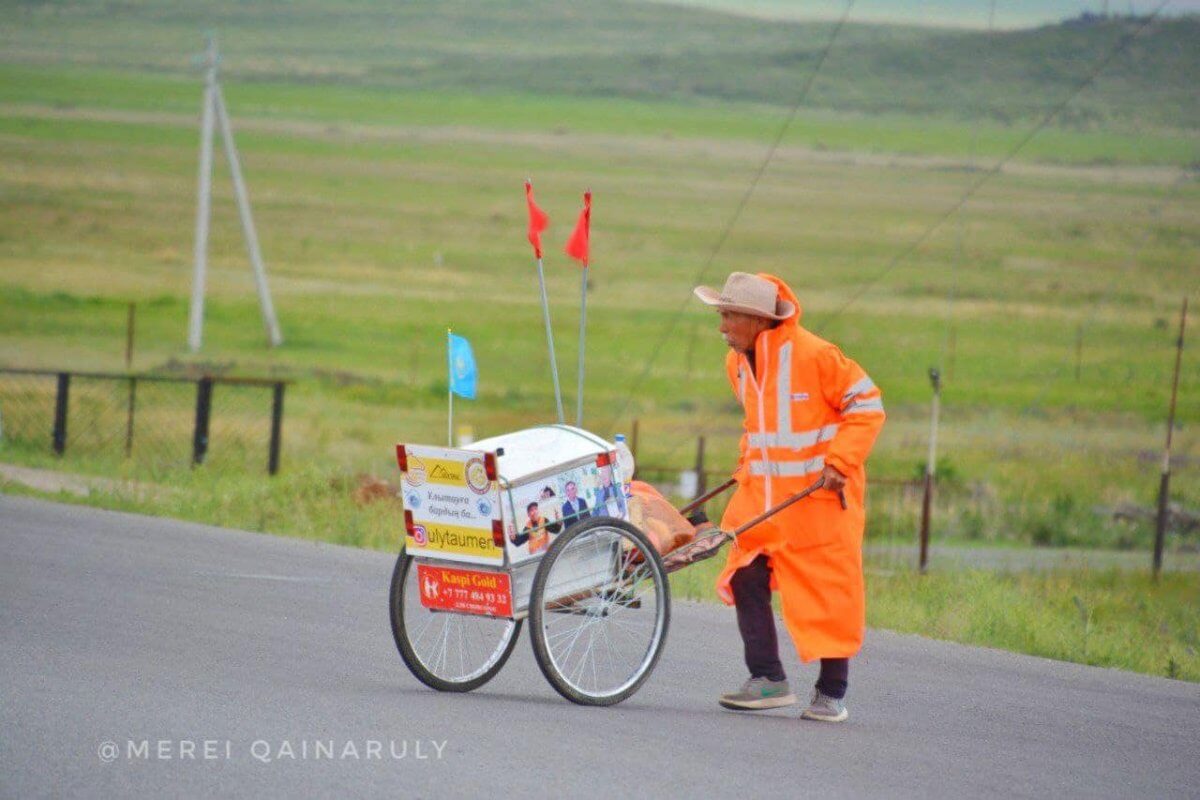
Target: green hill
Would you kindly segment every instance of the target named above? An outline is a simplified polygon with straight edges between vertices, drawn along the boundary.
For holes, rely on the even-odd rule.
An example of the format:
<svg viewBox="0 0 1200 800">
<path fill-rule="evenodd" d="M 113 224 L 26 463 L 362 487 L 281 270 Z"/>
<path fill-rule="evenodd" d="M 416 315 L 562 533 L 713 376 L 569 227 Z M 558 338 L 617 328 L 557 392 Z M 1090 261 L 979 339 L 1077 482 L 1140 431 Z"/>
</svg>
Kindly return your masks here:
<svg viewBox="0 0 1200 800">
<path fill-rule="evenodd" d="M 697 101 L 743 101 L 790 106 L 829 36 L 831 24 L 760 20 L 705 10 L 638 2 L 591 3 L 551 0 L 492 4 L 471 0 L 425 0 L 396 4 L 372 0 L 233 2 L 169 2 L 97 2 L 23 3 L 6 8 L 0 32 L 0 61 L 12 64 L 82 64 L 137 70 L 178 72 L 187 70 L 205 29 L 219 30 L 228 72 L 239 78 L 331 82 L 416 89 L 444 89 Z M 1116 19 L 1088 24 L 1069 23 L 998 33 L 860 23 L 846 26 L 813 88 L 808 105 L 837 110 L 933 114 L 1007 121 L 1036 117 L 1059 102 L 1134 28 L 1135 21 Z M 1061 121 L 1071 125 L 1146 125 L 1191 129 L 1200 127 L 1200 108 L 1193 78 L 1200 73 L 1200 17 L 1159 20 L 1104 70 L 1094 85 L 1073 102 Z"/>
<path fill-rule="evenodd" d="M 1123 2 L 1116 0 L 1009 0 L 991 3 L 985 0 L 869 0 L 856 2 L 852 10 L 854 19 L 861 21 L 901 23 L 958 28 L 987 29 L 990 14 L 997 29 L 1027 27 L 1048 24 L 1083 14 L 1104 14 L 1147 13 L 1159 3 L 1147 1 Z M 766 19 L 797 20 L 827 20 L 840 18 L 848 0 L 653 0 L 665 4 L 699 7 Z M 1160 11 L 1165 16 L 1182 16 L 1200 11 L 1198 0 L 1173 0 Z"/>
</svg>

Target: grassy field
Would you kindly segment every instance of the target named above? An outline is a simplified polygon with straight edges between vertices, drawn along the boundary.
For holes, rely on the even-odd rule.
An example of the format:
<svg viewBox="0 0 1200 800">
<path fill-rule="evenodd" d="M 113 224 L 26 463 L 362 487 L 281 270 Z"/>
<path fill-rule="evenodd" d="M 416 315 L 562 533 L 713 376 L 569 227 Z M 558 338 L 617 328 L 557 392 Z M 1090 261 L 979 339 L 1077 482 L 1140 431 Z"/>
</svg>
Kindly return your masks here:
<svg viewBox="0 0 1200 800">
<path fill-rule="evenodd" d="M 1149 507 L 1157 489 L 1178 305 L 1189 294 L 1195 307 L 1200 243 L 1195 98 L 1140 124 L 1113 114 L 1121 94 L 1098 84 L 1091 108 L 1108 109 L 1036 135 L 959 213 L 935 225 L 1033 127 L 1027 109 L 975 123 L 965 106 L 949 103 L 937 116 L 830 99 L 802 109 L 718 254 L 721 236 L 787 113 L 767 95 L 614 90 L 609 83 L 629 78 L 616 64 L 593 91 L 565 81 L 554 94 L 536 84 L 474 82 L 445 61 L 445 47 L 478 54 L 480 66 L 506 52 L 517 29 L 514 17 L 407 52 L 405 58 L 426 57 L 428 70 L 396 73 L 396 43 L 462 24 L 462 6 L 385 29 L 365 11 L 343 37 L 322 38 L 324 17 L 315 5 L 295 4 L 291 25 L 265 43 L 261 34 L 275 7 L 216 4 L 202 7 L 226 15 L 227 94 L 286 344 L 266 349 L 223 159 L 218 155 L 204 352 L 186 353 L 200 89 L 181 54 L 191 52 L 203 14 L 179 5 L 104 16 L 93 5 L 24 6 L 0 27 L 0 366 L 122 369 L 127 303 L 137 303 L 136 368 L 177 375 L 202 371 L 273 375 L 294 380 L 287 393 L 283 476 L 268 482 L 251 451 L 262 444 L 266 400 L 241 399 L 250 468 L 186 470 L 191 397 L 166 397 L 146 409 L 178 466 L 165 470 L 141 454 L 148 445 L 140 432 L 133 461 L 122 461 L 124 399 L 118 387 L 90 404 L 65 459 L 46 454 L 47 418 L 33 422 L 27 441 L 17 440 L 15 404 L 49 410 L 52 382 L 0 378 L 0 460 L 113 475 L 162 488 L 99 497 L 93 502 L 252 529 L 389 549 L 396 547 L 395 509 L 355 507 L 348 495 L 359 472 L 394 478 L 394 441 L 439 442 L 445 429 L 445 327 L 472 340 L 481 371 L 480 398 L 455 410 L 479 437 L 551 420 L 553 404 L 520 182 L 532 176 L 554 224 L 547 236 L 547 274 L 561 368 L 572 408 L 579 272 L 560 254 L 585 187 L 595 192 L 585 425 L 601 433 L 627 432 L 639 420 L 641 464 L 689 466 L 697 435 L 708 436 L 709 468 L 732 465 L 740 418 L 719 368 L 723 350 L 713 316 L 689 297 L 695 283 L 719 283 L 730 269 L 779 273 L 794 285 L 805 308 L 806 325 L 841 344 L 883 387 L 890 418 L 871 461 L 872 476 L 910 480 L 921 471 L 926 445 L 927 368 L 939 365 L 946 376 L 935 534 L 938 541 L 1147 548 L 1153 533 L 1145 523 L 1114 522 L 1106 510 L 1126 502 Z M 900 577 L 877 582 L 875 623 L 1068 658 L 1046 643 L 1070 626 L 1069 607 L 1032 644 L 985 625 L 952 626 L 943 609 L 927 616 L 903 605 L 912 589 Z M 1188 510 L 1200 506 L 1200 385 L 1192 348 L 1184 354 L 1172 498 Z M 546 38 L 544 56 L 570 60 L 570 45 L 626 57 L 656 40 L 621 34 L 618 23 L 652 31 L 677 20 L 671 8 L 609 16 L 594 41 L 578 27 Z M 873 491 L 869 537 L 910 540 L 915 535 L 916 498 L 882 479 Z M 788 37 L 755 21 L 692 15 L 675 37 L 677 55 L 744 30 L 749 51 L 763 37 Z M 986 591 L 969 582 L 983 578 L 939 576 L 924 604 L 937 598 L 1023 596 L 1031 614 L 1053 585 L 1007 578 Z M 918 29 L 854 28 L 845 42 L 880 53 L 931 34 Z M 1123 579 L 1089 576 L 1085 584 L 1124 603 L 1146 587 Z M 1194 643 L 1174 634 L 1152 663 L 1123 665 L 1160 674 Z M 1195 619 L 1195 579 L 1155 597 Z M 797 26 L 784 32 L 811 48 L 829 28 Z M 731 74 L 754 73 L 754 62 L 725 52 Z M 1172 533 L 1170 549 L 1197 547 L 1196 533 Z M 1180 105 L 1169 84 L 1153 101 Z M 1064 84 L 1047 80 L 1038 108 Z"/>
<path fill-rule="evenodd" d="M 1143 457 L 1161 442 L 1177 300 L 1195 287 L 1198 187 L 1136 167 L 1029 170 L 995 177 L 962 214 L 876 283 L 893 258 L 959 197 L 976 175 L 923 161 L 828 160 L 802 148 L 781 150 L 716 262 L 699 273 L 763 152 L 753 139 L 672 138 L 634 133 L 591 137 L 466 124 L 422 130 L 375 121 L 361 129 L 241 112 L 232 86 L 230 99 L 287 343 L 275 353 L 264 350 L 228 184 L 218 173 L 206 346 L 201 360 L 183 354 L 192 224 L 196 136 L 191 119 L 150 117 L 130 99 L 153 94 L 130 76 L 133 90 L 91 95 L 90 107 L 63 114 L 51 75 L 44 76 L 45 104 L 11 106 L 0 118 L 5 213 L 0 221 L 0 359 L 23 366 L 120 367 L 127 301 L 139 302 L 138 364 L 144 368 L 200 362 L 305 378 L 289 398 L 287 456 L 355 469 L 387 459 L 384 443 L 435 428 L 444 413 L 443 330 L 450 325 L 474 342 L 483 373 L 480 400 L 459 412 L 481 434 L 545 418 L 552 405 L 534 278 L 523 234 L 520 180 L 531 174 L 556 224 L 549 236 L 549 283 L 565 375 L 575 352 L 577 273 L 557 252 L 585 185 L 596 193 L 587 421 L 609 434 L 641 419 L 646 462 L 686 463 L 695 435 L 705 431 L 718 469 L 736 440 L 737 415 L 716 365 L 723 349 L 710 316 L 688 297 L 690 286 L 736 267 L 784 274 L 800 291 L 809 325 L 842 343 L 885 388 L 892 418 L 873 462 L 879 475 L 910 478 L 923 458 L 926 367 L 940 363 L 947 374 L 944 452 L 963 492 L 997 498 L 1000 507 L 1034 508 L 1069 493 L 1086 526 L 1090 505 L 1152 500 L 1156 480 Z M 1178 498 L 1197 504 L 1195 406 L 1180 406 Z M 339 90 L 322 86 L 291 90 L 292 103 L 320 110 Z M 1004 514 L 985 522 L 985 538 L 1027 535 Z M 1076 336 L 1083 331 L 1081 379 L 1074 378 Z M 1182 396 L 1196 392 L 1195 369 L 1183 373 Z M 67 74 L 57 91 L 69 97 L 81 79 Z M 870 290 L 838 315 L 837 311 L 869 284 Z"/>
</svg>

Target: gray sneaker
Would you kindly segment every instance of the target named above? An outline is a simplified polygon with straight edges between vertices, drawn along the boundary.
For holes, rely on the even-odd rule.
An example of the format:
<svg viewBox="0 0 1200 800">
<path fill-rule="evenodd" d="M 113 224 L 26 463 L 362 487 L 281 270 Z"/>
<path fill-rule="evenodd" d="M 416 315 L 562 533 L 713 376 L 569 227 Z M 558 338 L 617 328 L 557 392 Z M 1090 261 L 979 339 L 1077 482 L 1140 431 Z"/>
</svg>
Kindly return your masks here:
<svg viewBox="0 0 1200 800">
<path fill-rule="evenodd" d="M 719 701 L 720 706 L 734 710 L 762 710 L 781 707 L 793 704 L 798 700 L 791 691 L 787 680 L 773 681 L 764 677 L 752 678 L 745 682 L 739 691 L 723 694 Z"/>
<path fill-rule="evenodd" d="M 802 712 L 801 718 L 818 721 L 829 722 L 842 722 L 849 718 L 848 711 L 845 706 L 843 699 L 834 698 L 824 694 L 818 690 L 814 689 L 810 706 Z"/>
</svg>

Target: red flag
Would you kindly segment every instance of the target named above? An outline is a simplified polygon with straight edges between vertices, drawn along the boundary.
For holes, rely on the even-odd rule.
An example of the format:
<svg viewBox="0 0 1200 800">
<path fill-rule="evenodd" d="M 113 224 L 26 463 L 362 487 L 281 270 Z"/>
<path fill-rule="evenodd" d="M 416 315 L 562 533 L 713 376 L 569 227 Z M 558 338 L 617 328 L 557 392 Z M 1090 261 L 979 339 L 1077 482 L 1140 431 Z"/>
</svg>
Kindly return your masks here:
<svg viewBox="0 0 1200 800">
<path fill-rule="evenodd" d="M 538 207 L 533 196 L 533 188 L 531 182 L 525 181 L 525 188 L 529 217 L 527 237 L 534 249 L 536 258 L 542 258 L 542 252 L 540 235 L 548 227 L 549 219 L 545 212 Z"/>
<path fill-rule="evenodd" d="M 575 229 L 568 241 L 565 248 L 566 254 L 582 263 L 585 268 L 589 264 L 589 242 L 590 226 L 591 192 L 589 191 L 584 193 L 584 206 L 581 212 Z"/>
</svg>

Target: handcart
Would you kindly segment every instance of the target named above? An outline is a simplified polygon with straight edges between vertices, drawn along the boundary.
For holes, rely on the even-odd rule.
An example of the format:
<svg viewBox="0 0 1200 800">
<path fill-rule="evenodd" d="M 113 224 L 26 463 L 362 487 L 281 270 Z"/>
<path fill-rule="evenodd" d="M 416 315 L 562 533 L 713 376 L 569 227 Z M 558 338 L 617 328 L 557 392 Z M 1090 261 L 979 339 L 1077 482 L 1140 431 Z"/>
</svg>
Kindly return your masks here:
<svg viewBox="0 0 1200 800">
<path fill-rule="evenodd" d="M 819 487 L 820 482 L 730 534 L 718 534 L 664 560 L 646 534 L 630 523 L 624 481 L 614 445 L 588 431 L 564 425 L 545 425 L 479 441 L 467 449 L 399 444 L 396 449 L 402 480 L 406 539 L 393 572 L 389 604 L 393 634 L 403 661 L 418 680 L 439 691 L 466 692 L 482 686 L 498 673 L 514 650 L 523 621 L 528 620 L 536 663 L 550 684 L 566 699 L 584 705 L 613 705 L 634 694 L 653 670 L 665 644 L 670 618 L 669 572 L 716 552 L 719 537 L 731 538 Z M 688 510 L 733 484 L 729 482 L 683 509 Z"/>
</svg>

